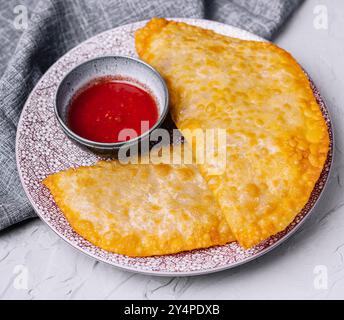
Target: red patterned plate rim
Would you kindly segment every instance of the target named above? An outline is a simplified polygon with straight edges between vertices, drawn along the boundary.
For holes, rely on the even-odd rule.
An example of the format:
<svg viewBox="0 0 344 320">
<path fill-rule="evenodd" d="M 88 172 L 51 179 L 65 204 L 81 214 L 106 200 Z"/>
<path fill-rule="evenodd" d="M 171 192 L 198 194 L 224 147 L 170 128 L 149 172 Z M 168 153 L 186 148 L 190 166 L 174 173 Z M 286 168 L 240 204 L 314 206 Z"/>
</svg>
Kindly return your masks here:
<svg viewBox="0 0 344 320">
<path fill-rule="evenodd" d="M 288 238 L 299 228 L 314 209 L 319 200 L 326 185 L 332 164 L 334 141 L 330 115 L 325 103 L 314 83 L 311 81 L 313 92 L 319 104 L 328 128 L 331 142 L 327 159 L 319 179 L 316 184 L 308 202 L 292 223 L 283 231 L 271 237 L 252 249 L 244 250 L 235 242 L 227 245 L 170 255 L 142 258 L 133 258 L 108 252 L 93 245 L 73 231 L 69 224 L 53 200 L 48 190 L 40 182 L 49 174 L 63 170 L 67 168 L 93 164 L 100 158 L 90 152 L 83 150 L 68 140 L 58 125 L 53 112 L 53 98 L 59 82 L 68 71 L 80 63 L 95 57 L 114 54 L 118 55 L 137 56 L 134 46 L 134 31 L 144 25 L 148 21 L 141 21 L 112 29 L 97 35 L 79 45 L 60 58 L 46 73 L 40 80 L 31 93 L 23 109 L 18 125 L 16 141 L 16 158 L 19 175 L 27 197 L 38 215 L 49 227 L 68 243 L 80 251 L 98 260 L 128 271 L 163 276 L 189 276 L 216 272 L 235 267 L 248 262 L 265 254 L 276 247 Z M 243 30 L 217 22 L 199 19 L 179 19 L 172 19 L 193 24 L 226 35 L 248 40 L 267 41 Z"/>
</svg>

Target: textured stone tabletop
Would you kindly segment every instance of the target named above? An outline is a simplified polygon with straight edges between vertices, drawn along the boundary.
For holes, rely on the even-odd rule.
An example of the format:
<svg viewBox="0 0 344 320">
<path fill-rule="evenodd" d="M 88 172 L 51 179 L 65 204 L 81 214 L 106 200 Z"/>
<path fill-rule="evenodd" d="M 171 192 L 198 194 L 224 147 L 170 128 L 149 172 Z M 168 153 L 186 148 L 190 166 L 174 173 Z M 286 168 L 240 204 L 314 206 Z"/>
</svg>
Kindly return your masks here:
<svg viewBox="0 0 344 320">
<path fill-rule="evenodd" d="M 172 278 L 147 276 L 121 271 L 92 259 L 77 251 L 63 241 L 38 218 L 0 233 L 0 299 L 180 299 L 322 299 L 344 299 L 344 105 L 344 11 L 344 0 L 307 0 L 275 40 L 277 44 L 291 52 L 309 73 L 320 90 L 329 107 L 335 127 L 335 160 L 330 180 L 321 201 L 312 216 L 294 236 L 275 250 L 267 255 L 241 267 L 211 275 L 185 278 Z"/>
</svg>

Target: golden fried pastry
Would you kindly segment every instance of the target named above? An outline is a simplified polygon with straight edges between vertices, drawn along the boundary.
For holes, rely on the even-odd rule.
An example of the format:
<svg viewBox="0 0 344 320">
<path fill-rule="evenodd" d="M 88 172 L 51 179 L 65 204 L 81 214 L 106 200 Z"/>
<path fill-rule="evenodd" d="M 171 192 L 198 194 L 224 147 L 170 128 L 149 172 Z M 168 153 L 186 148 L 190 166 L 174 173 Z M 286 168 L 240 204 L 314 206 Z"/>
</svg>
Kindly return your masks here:
<svg viewBox="0 0 344 320">
<path fill-rule="evenodd" d="M 170 91 L 172 116 L 177 126 L 182 131 L 198 128 L 204 129 L 221 128 L 226 129 L 226 169 L 221 175 L 209 174 L 207 163 L 197 165 L 215 196 L 236 238 L 246 248 L 253 246 L 272 235 L 285 229 L 306 204 L 323 167 L 329 148 L 329 137 L 326 125 L 307 78 L 302 69 L 289 53 L 270 43 L 246 41 L 225 36 L 187 24 L 155 18 L 144 27 L 136 32 L 136 47 L 140 57 L 158 70 L 166 80 Z"/>
<path fill-rule="evenodd" d="M 146 164 L 121 164 L 117 161 L 106 162 L 102 161 L 93 166 L 67 170 L 50 176 L 44 180 L 44 184 L 49 188 L 57 204 L 75 231 L 94 244 L 106 250 L 130 256 L 147 256 L 169 254 L 189 250 L 225 244 L 234 240 L 230 229 L 206 183 L 194 165 Z"/>
</svg>

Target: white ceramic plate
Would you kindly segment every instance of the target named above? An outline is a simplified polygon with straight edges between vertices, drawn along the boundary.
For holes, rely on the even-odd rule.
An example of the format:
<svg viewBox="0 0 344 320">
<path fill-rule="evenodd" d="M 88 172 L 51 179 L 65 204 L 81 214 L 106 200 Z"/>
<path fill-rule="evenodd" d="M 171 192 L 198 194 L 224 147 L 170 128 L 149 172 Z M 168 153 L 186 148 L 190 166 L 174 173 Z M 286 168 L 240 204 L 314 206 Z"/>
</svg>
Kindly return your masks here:
<svg viewBox="0 0 344 320">
<path fill-rule="evenodd" d="M 318 101 L 327 124 L 331 140 L 331 146 L 326 164 L 319 180 L 316 185 L 307 205 L 286 230 L 274 236 L 252 249 L 244 250 L 235 242 L 228 245 L 193 251 L 178 254 L 144 258 L 133 258 L 108 252 L 93 245 L 74 232 L 53 200 L 48 190 L 40 182 L 48 175 L 68 168 L 95 164 L 100 158 L 90 152 L 83 150 L 68 140 L 55 119 L 54 112 L 54 95 L 61 80 L 68 71 L 82 62 L 95 57 L 105 55 L 123 55 L 137 57 L 134 45 L 134 32 L 146 22 L 138 22 L 113 29 L 98 35 L 81 44 L 69 52 L 53 65 L 41 79 L 29 97 L 24 107 L 19 123 L 17 133 L 16 152 L 18 169 L 24 189 L 33 207 L 42 220 L 61 237 L 77 249 L 99 260 L 120 268 L 136 272 L 158 275 L 180 276 L 210 273 L 234 267 L 247 262 L 264 254 L 281 243 L 294 232 L 311 212 L 319 198 L 327 180 L 332 160 L 333 146 L 333 138 L 330 120 L 327 109 L 317 89 L 313 86 L 314 93 Z M 245 31 L 223 24 L 206 20 L 182 19 L 174 19 L 209 29 L 222 34 L 243 39 L 261 41 L 265 40 Z"/>
</svg>

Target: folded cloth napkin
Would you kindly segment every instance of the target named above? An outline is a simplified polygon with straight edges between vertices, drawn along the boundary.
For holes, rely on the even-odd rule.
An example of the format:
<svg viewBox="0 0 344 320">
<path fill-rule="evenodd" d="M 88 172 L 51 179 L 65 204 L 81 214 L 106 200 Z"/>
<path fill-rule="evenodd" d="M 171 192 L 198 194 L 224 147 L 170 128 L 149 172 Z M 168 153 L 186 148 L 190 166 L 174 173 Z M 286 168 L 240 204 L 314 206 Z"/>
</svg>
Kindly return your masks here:
<svg viewBox="0 0 344 320">
<path fill-rule="evenodd" d="M 17 123 L 23 106 L 29 94 L 39 79 L 49 67 L 63 54 L 82 41 L 102 31 L 132 22 L 147 19 L 154 16 L 200 18 L 212 19 L 233 25 L 250 31 L 266 38 L 271 39 L 289 15 L 303 0 L 143 0 L 8 0 L 0 2 L 0 37 L 2 44 L 0 48 L 0 146 L 0 230 L 35 215 L 22 189 L 17 172 L 15 156 L 15 139 Z M 29 18 L 28 23 L 25 22 L 26 14 Z M 24 27 L 24 31 L 17 30 Z"/>
</svg>

